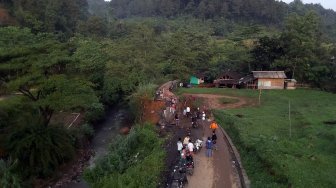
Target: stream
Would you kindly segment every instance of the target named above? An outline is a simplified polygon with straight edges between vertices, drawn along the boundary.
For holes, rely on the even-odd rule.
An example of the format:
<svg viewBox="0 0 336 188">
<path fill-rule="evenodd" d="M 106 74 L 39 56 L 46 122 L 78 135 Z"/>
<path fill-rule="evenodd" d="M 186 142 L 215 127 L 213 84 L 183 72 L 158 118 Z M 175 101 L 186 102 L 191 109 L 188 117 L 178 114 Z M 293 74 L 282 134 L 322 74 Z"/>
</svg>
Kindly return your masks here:
<svg viewBox="0 0 336 188">
<path fill-rule="evenodd" d="M 118 106 L 107 111 L 105 118 L 102 122 L 95 125 L 95 133 L 94 137 L 91 142 L 91 148 L 95 151 L 95 156 L 90 159 L 89 163 L 87 168 L 91 168 L 95 166 L 95 163 L 98 159 L 107 155 L 109 146 L 114 140 L 115 136 L 119 135 L 119 131 L 122 127 L 131 126 L 131 121 L 129 118 L 127 108 Z M 60 187 L 62 188 L 89 188 L 88 184 L 82 177 L 79 182 L 70 182 Z"/>
</svg>

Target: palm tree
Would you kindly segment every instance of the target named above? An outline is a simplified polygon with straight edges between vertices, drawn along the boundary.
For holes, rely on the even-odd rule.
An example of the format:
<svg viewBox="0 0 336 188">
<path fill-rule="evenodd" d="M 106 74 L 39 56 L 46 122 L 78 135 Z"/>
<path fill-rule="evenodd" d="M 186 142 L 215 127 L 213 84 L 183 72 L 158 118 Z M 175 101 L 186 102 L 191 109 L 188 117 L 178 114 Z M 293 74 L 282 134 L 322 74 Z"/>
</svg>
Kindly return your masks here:
<svg viewBox="0 0 336 188">
<path fill-rule="evenodd" d="M 53 174 L 52 173 L 59 165 L 72 158 L 74 152 L 74 148 L 72 144 L 71 138 L 68 132 L 63 127 L 59 126 L 51 126 L 53 125 L 45 126 L 43 125 L 42 121 L 32 121 L 35 123 L 27 123 L 20 126 L 16 126 L 11 130 L 7 140 L 7 149 L 10 154 L 12 158 L 18 159 L 19 163 L 19 167 L 25 172 L 27 172 L 31 175 L 35 175 L 43 177 Z"/>
<path fill-rule="evenodd" d="M 16 174 L 15 173 L 15 169 L 17 165 L 17 161 L 12 162 L 11 160 L 8 161 L 0 160 L 0 187 L 5 188 L 19 188 L 21 187 L 20 183 L 21 181 L 18 175 Z"/>
</svg>

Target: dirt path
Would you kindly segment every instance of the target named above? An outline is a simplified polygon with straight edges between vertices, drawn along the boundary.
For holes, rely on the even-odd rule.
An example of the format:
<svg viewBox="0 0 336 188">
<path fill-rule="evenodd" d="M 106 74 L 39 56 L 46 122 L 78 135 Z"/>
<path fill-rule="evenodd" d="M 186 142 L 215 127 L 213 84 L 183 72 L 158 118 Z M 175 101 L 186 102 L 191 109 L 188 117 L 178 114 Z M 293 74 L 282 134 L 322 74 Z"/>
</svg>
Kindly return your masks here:
<svg viewBox="0 0 336 188">
<path fill-rule="evenodd" d="M 232 165 L 232 159 L 230 154 L 227 149 L 228 147 L 224 139 L 224 135 L 221 131 L 217 131 L 217 150 L 213 150 L 213 157 L 208 158 L 205 154 L 206 151 L 204 147 L 200 152 L 195 155 L 195 169 L 194 175 L 189 177 L 189 182 L 186 187 L 189 188 L 234 188 L 238 187 L 239 181 L 236 169 Z M 204 121 L 200 120 L 199 121 L 202 127 L 200 127 L 197 129 L 193 129 L 193 135 L 197 137 L 200 133 L 204 142 L 206 141 L 208 136 L 211 136 L 211 131 L 209 127 L 210 122 L 207 120 Z"/>
<path fill-rule="evenodd" d="M 217 143 L 218 150 L 215 150 L 212 157 L 208 158 L 205 153 L 206 151 L 204 146 L 194 157 L 195 167 L 193 176 L 188 176 L 189 183 L 186 186 L 186 188 L 233 188 L 240 187 L 240 182 L 237 170 L 234 165 L 231 153 L 229 152 L 227 143 L 225 138 L 223 132 L 218 130 L 216 134 L 218 138 Z M 243 107 L 250 104 L 248 99 L 228 96 L 207 94 L 184 94 L 198 98 L 203 98 L 208 109 L 226 109 Z M 200 127 L 191 129 L 191 137 L 193 140 L 200 139 L 205 142 L 210 135 L 211 137 L 210 120 L 198 120 Z M 186 127 L 191 127 L 191 120 L 183 116 L 180 111 L 179 116 L 181 117 L 180 126 L 173 131 L 173 137 L 170 144 L 172 147 L 173 153 L 177 153 L 175 149 L 178 136 L 179 137 L 184 137 Z M 159 88 L 164 91 L 164 98 L 168 99 L 172 97 L 176 97 L 173 93 L 169 91 L 169 87 L 173 84 L 170 81 Z M 230 104 L 222 104 L 218 99 L 223 98 L 237 99 L 238 102 Z"/>
<path fill-rule="evenodd" d="M 202 98 L 205 100 L 205 104 L 211 109 L 231 109 L 243 107 L 252 105 L 251 101 L 246 98 L 242 97 L 235 97 L 223 95 L 205 94 L 183 94 L 186 96 L 191 96 L 195 97 Z M 222 104 L 220 101 L 221 98 L 236 99 L 238 100 L 238 102 L 226 104 Z"/>
<path fill-rule="evenodd" d="M 240 181 L 236 165 L 233 158 L 233 154 L 229 152 L 229 146 L 226 140 L 227 140 L 222 131 L 217 131 L 216 133 L 218 138 L 217 143 L 218 150 L 213 151 L 213 156 L 209 161 L 206 157 L 203 150 L 203 154 L 196 156 L 196 159 L 200 161 L 201 168 L 195 169 L 195 176 L 190 177 L 190 182 L 187 188 L 200 188 L 204 187 L 221 188 L 236 188 L 241 187 Z M 206 94 L 184 94 L 184 96 L 188 96 L 198 98 L 202 98 L 204 102 L 208 109 L 230 109 L 239 108 L 247 106 L 251 106 L 255 105 L 255 101 L 251 99 L 242 97 L 235 97 L 222 95 Z M 203 131 L 203 140 L 205 140 L 207 136 L 211 136 L 211 131 L 209 127 L 210 122 L 202 121 Z M 236 99 L 238 101 L 233 103 L 225 104 L 221 103 L 220 98 Z M 208 183 L 207 186 L 203 183 Z M 212 178 L 208 176 L 213 175 Z M 213 184 L 209 184 L 210 181 Z"/>
<path fill-rule="evenodd" d="M 174 93 L 172 93 L 169 89 L 171 85 L 172 87 L 172 84 L 175 84 L 173 83 L 177 81 L 170 81 L 162 85 L 159 89 L 163 91 L 163 98 L 166 99 L 170 99 L 172 97 L 176 97 Z"/>
</svg>

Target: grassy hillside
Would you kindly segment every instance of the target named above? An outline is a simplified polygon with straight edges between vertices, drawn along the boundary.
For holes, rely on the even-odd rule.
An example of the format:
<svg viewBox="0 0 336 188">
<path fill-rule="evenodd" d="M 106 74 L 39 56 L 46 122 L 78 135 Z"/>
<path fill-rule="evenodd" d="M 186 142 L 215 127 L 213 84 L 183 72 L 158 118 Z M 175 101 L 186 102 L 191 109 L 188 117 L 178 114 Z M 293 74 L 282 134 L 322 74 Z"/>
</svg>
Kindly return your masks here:
<svg viewBox="0 0 336 188">
<path fill-rule="evenodd" d="M 336 181 L 334 177 L 336 173 L 336 124 L 331 124 L 336 121 L 336 95 L 324 92 L 311 90 L 279 91 L 272 91 L 263 91 L 262 95 L 261 106 L 257 106 L 238 109 L 226 110 L 218 110 L 214 112 L 216 118 L 220 123 L 228 132 L 232 138 L 242 156 L 243 164 L 252 182 L 252 187 L 336 187 Z M 241 96 L 248 96 L 257 99 L 258 91 L 248 90 L 212 89 L 190 89 L 183 92 L 202 93 L 212 93 Z M 291 104 L 291 118 L 292 126 L 290 138 L 290 126 L 288 114 L 289 108 L 289 100 Z"/>
</svg>

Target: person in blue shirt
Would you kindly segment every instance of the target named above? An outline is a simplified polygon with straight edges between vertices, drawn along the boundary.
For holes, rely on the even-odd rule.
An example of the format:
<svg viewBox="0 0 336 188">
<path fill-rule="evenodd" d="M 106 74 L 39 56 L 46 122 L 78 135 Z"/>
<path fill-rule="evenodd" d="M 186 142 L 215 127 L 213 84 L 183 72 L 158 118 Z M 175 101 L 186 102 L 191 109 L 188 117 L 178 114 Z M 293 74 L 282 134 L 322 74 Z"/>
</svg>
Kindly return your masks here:
<svg viewBox="0 0 336 188">
<path fill-rule="evenodd" d="M 210 137 L 208 137 L 208 139 L 206 143 L 206 155 L 207 157 L 211 157 L 212 155 L 212 151 L 213 145 L 212 141 Z"/>
</svg>

